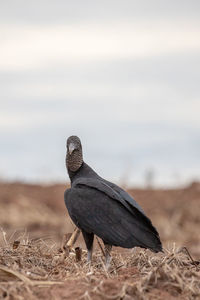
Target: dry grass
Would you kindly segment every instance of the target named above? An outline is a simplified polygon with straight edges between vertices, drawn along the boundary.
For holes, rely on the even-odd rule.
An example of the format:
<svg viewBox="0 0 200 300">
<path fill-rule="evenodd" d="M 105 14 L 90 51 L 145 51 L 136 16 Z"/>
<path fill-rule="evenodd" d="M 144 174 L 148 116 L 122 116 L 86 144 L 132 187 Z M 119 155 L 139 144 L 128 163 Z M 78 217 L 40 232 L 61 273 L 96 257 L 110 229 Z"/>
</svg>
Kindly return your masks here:
<svg viewBox="0 0 200 300">
<path fill-rule="evenodd" d="M 113 259 L 110 271 L 105 270 L 103 253 L 96 240 L 92 267 L 86 264 L 86 251 L 82 249 L 82 258 L 78 262 L 74 249 L 70 253 L 62 244 L 62 237 L 64 244 L 69 237 L 66 233 L 72 232 L 73 227 L 63 208 L 63 194 L 64 186 L 44 187 L 6 184 L 5 186 L 0 186 L 0 215 L 2 228 L 0 228 L 0 299 L 28 299 L 32 300 L 41 299 L 121 299 L 125 300 L 134 299 L 200 299 L 200 238 L 199 231 L 200 219 L 199 214 L 200 192 L 199 185 L 191 187 L 187 189 L 170 191 L 148 191 L 136 190 L 132 192 L 158 228 L 165 247 L 165 253 L 154 254 L 149 251 L 136 248 L 132 250 L 126 250 L 118 248 L 113 249 Z M 85 247 L 80 236 L 75 246 Z"/>
<path fill-rule="evenodd" d="M 171 297 L 182 297 L 179 299 L 191 299 L 198 298 L 200 294 L 200 265 L 199 261 L 193 261 L 185 249 L 179 249 L 175 248 L 165 251 L 165 254 L 159 254 L 155 255 L 148 251 L 137 249 L 129 251 L 129 255 L 114 250 L 112 266 L 109 272 L 105 270 L 101 251 L 97 250 L 94 256 L 92 266 L 86 265 L 86 251 L 83 251 L 81 262 L 76 262 L 74 250 L 69 253 L 62 250 L 54 243 L 40 239 L 29 240 L 25 234 L 19 238 L 18 242 L 8 241 L 4 239 L 5 244 L 0 249 L 0 294 L 2 298 L 9 299 L 23 299 L 22 296 L 31 299 L 37 299 L 36 289 L 42 291 L 43 296 L 49 294 L 49 299 L 51 298 L 50 293 L 52 286 L 57 289 L 58 295 L 66 286 L 69 280 L 77 281 L 73 284 L 80 298 L 87 299 L 105 299 L 132 299 L 133 295 L 139 299 L 162 299 L 163 293 Z M 81 281 L 83 288 L 78 285 L 77 279 Z"/>
</svg>

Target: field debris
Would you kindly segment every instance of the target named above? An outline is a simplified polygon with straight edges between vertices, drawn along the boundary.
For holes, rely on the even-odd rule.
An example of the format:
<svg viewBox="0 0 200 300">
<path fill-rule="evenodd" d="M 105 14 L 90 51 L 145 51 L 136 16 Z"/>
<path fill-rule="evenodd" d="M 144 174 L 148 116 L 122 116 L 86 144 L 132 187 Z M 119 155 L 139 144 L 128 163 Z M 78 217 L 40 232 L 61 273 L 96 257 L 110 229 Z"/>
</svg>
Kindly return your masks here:
<svg viewBox="0 0 200 300">
<path fill-rule="evenodd" d="M 200 299 L 200 238 L 199 233 L 200 219 L 199 215 L 200 195 L 200 190 L 193 186 L 178 190 L 134 190 L 137 200 L 148 213 L 158 228 L 164 247 L 164 253 L 154 253 L 139 248 L 129 249 L 113 248 L 111 266 L 109 271 L 104 267 L 105 256 L 100 239 L 95 238 L 95 242 L 92 263 L 87 265 L 87 252 L 82 237 L 71 223 L 69 218 L 64 214 L 63 192 L 66 187 L 59 185 L 46 187 L 16 184 L 0 184 L 0 216 L 1 220 L 0 237 L 0 299 L 14 300 L 28 299 L 32 300 L 41 299 L 93 299 L 98 300 L 109 299 L 124 300 L 137 299 L 141 300 L 156 299 Z"/>
<path fill-rule="evenodd" d="M 76 228 L 71 236 L 69 240 L 68 240 L 66 245 L 68 249 L 71 249 L 75 243 L 77 239 L 80 234 L 80 229 Z"/>
<path fill-rule="evenodd" d="M 68 255 L 60 250 L 58 246 L 52 247 L 51 243 L 42 241 L 42 239 L 26 240 L 26 244 L 22 239 L 17 248 L 14 249 L 12 241 L 5 246 L 0 247 L 0 299 L 5 293 L 5 289 L 10 298 L 17 299 L 17 295 L 25 294 L 28 297 L 34 297 L 35 293 L 35 288 L 40 289 L 40 293 L 45 293 L 44 287 L 48 288 L 48 293 L 56 287 L 59 293 L 64 290 L 69 283 L 79 286 L 79 279 L 83 285 L 81 299 L 108 299 L 131 299 L 131 297 L 137 297 L 137 299 L 149 299 L 159 293 L 162 295 L 163 291 L 171 297 L 176 297 L 181 296 L 181 299 L 196 299 L 200 294 L 200 266 L 199 261 L 194 264 L 194 260 L 185 248 L 179 248 L 165 249 L 165 253 L 154 254 L 149 251 L 136 248 L 129 251 L 129 255 L 113 250 L 112 271 L 108 272 L 105 268 L 103 255 L 100 249 L 95 251 L 91 268 L 87 263 L 87 253 L 79 247 L 72 249 Z"/>
</svg>

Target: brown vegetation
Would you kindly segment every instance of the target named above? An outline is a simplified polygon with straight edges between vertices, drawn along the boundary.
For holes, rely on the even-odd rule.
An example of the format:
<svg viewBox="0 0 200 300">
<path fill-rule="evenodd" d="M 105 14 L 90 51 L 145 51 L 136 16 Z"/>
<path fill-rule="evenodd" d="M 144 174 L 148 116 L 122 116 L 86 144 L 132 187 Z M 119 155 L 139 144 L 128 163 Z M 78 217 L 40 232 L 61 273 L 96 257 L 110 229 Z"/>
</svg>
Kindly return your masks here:
<svg viewBox="0 0 200 300">
<path fill-rule="evenodd" d="M 152 220 L 159 232 L 165 248 L 165 253 L 154 254 L 147 250 L 137 249 L 130 250 L 117 248 L 113 248 L 113 260 L 111 269 L 108 273 L 104 266 L 104 258 L 101 250 L 96 240 L 92 267 L 86 265 L 86 250 L 81 236 L 74 245 L 83 248 L 81 261 L 73 249 L 70 253 L 64 246 L 69 237 L 68 233 L 74 231 L 74 226 L 67 215 L 63 199 L 64 185 L 41 186 L 16 183 L 0 183 L 0 218 L 1 222 L 0 241 L 0 299 L 118 299 L 200 299 L 200 236 L 199 232 L 200 224 L 200 184 L 196 183 L 185 189 L 169 190 L 141 190 L 137 189 L 129 191 L 140 204 Z"/>
</svg>

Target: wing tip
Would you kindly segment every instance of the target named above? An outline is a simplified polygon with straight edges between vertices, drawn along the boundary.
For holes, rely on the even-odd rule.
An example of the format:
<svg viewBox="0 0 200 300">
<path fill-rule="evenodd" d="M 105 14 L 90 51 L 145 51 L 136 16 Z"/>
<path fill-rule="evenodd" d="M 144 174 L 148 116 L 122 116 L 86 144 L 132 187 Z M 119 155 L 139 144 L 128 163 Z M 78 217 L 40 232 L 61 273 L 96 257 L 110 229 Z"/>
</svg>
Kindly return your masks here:
<svg viewBox="0 0 200 300">
<path fill-rule="evenodd" d="M 160 252 L 164 252 L 163 249 L 162 244 L 158 236 L 158 240 L 156 245 L 149 250 L 151 250 L 156 253 Z"/>
</svg>

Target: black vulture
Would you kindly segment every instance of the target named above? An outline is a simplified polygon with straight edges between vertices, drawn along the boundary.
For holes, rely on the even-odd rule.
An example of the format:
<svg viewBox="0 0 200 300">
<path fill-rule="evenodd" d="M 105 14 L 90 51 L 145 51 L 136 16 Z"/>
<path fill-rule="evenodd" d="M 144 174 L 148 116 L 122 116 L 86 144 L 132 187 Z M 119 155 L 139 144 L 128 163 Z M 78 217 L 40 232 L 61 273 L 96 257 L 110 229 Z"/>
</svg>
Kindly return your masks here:
<svg viewBox="0 0 200 300">
<path fill-rule="evenodd" d="M 106 266 L 109 266 L 111 259 L 110 253 L 112 246 L 119 246 L 125 248 L 141 247 L 150 249 L 154 252 L 162 251 L 162 245 L 156 228 L 152 225 L 151 220 L 147 217 L 142 209 L 138 204 L 128 193 L 118 186 L 102 178 L 90 167 L 83 161 L 82 147 L 80 139 L 76 136 L 70 136 L 67 141 L 66 165 L 71 183 L 71 188 L 66 190 L 64 194 L 65 203 L 71 218 L 77 227 L 81 229 L 86 245 L 88 252 L 88 262 L 91 262 L 94 234 L 101 238 L 105 246 Z"/>
</svg>

